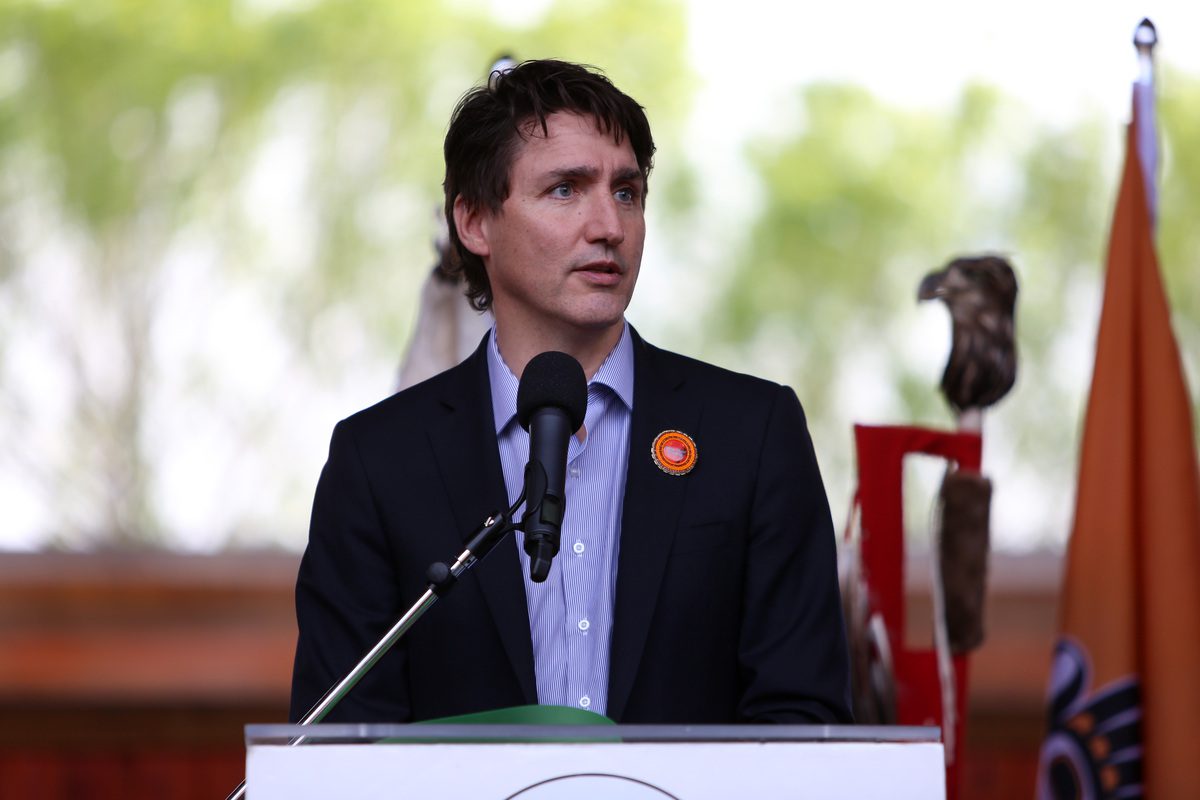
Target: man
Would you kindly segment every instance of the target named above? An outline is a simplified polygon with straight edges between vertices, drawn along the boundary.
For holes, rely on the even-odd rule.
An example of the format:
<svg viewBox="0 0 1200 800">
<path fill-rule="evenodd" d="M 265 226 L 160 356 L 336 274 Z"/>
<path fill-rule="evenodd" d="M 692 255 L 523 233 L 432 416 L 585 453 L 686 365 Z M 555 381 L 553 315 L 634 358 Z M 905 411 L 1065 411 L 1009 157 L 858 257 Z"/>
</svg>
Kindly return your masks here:
<svg viewBox="0 0 1200 800">
<path fill-rule="evenodd" d="M 298 639 L 291 714 L 297 719 L 371 647 L 425 588 L 425 567 L 451 557 L 490 512 L 507 507 L 520 493 L 529 436 L 515 420 L 516 383 L 529 359 L 546 350 L 565 351 L 579 360 L 589 381 L 587 416 L 570 444 L 562 548 L 545 583 L 533 584 L 518 536 L 508 539 L 429 612 L 328 717 L 330 721 L 411 721 L 538 702 L 590 709 L 624 723 L 849 722 L 848 671 L 829 509 L 799 403 L 790 389 L 665 352 L 645 343 L 623 319 L 639 272 L 645 231 L 644 207 L 654 145 L 643 109 L 603 77 L 577 65 L 543 60 L 521 64 L 461 100 L 446 136 L 446 212 L 452 243 L 476 307 L 494 311 L 495 328 L 464 363 L 338 424 L 317 491 L 309 540 L 297 583 Z"/>
</svg>

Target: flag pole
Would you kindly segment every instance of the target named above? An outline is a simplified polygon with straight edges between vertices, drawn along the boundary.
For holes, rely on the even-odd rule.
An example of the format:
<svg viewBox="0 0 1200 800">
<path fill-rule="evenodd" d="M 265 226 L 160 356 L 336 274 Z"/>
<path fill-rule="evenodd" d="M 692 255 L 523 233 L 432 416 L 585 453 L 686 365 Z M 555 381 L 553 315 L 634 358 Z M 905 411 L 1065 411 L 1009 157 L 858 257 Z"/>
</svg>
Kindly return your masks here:
<svg viewBox="0 0 1200 800">
<path fill-rule="evenodd" d="M 1134 86 L 1134 122 L 1138 154 L 1142 169 L 1146 190 L 1146 198 L 1152 230 L 1156 229 L 1158 204 L 1157 178 L 1158 174 L 1158 146 L 1156 119 L 1153 51 L 1158 41 L 1156 28 L 1149 18 L 1144 18 L 1134 31 L 1133 41 L 1138 59 L 1138 76 Z"/>
</svg>

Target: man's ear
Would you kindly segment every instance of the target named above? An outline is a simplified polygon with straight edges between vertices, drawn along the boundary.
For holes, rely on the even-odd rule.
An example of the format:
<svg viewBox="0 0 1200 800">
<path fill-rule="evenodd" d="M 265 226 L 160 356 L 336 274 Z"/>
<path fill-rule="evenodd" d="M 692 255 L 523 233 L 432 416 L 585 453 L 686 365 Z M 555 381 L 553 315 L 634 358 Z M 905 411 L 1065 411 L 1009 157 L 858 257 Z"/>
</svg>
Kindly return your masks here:
<svg viewBox="0 0 1200 800">
<path fill-rule="evenodd" d="M 453 215 L 459 238 L 467 250 L 481 258 L 487 258 L 490 254 L 490 245 L 484 220 L 484 212 L 468 204 L 461 194 L 455 198 L 453 209 Z"/>
</svg>

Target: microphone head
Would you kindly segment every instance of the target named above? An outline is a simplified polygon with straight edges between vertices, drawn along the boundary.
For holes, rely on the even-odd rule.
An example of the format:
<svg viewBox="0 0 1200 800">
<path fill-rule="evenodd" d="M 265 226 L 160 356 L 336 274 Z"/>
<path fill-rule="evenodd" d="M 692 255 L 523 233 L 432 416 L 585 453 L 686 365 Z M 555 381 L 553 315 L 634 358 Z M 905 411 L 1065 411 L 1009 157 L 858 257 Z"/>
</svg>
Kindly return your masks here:
<svg viewBox="0 0 1200 800">
<path fill-rule="evenodd" d="M 582 426 L 586 412 L 587 398 L 586 378 L 579 362 L 573 357 L 563 352 L 548 351 L 536 355 L 526 366 L 519 383 L 517 399 L 517 416 L 522 427 L 528 430 L 535 410 L 549 406 L 558 407 L 568 414 L 572 432 Z"/>
</svg>

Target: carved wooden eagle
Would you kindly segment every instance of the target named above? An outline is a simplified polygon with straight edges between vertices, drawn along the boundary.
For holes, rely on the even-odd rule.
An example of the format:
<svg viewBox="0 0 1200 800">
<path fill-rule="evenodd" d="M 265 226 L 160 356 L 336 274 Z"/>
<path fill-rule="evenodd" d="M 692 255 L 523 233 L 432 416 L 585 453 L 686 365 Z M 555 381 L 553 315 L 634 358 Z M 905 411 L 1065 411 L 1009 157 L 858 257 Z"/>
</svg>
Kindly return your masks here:
<svg viewBox="0 0 1200 800">
<path fill-rule="evenodd" d="M 952 409 L 959 415 L 970 409 L 983 409 L 997 402 L 1012 388 L 1016 377 L 1017 365 L 1014 334 L 1017 281 L 1011 266 L 1001 257 L 989 255 L 978 257 L 964 257 L 953 260 L 943 269 L 925 276 L 918 289 L 918 300 L 941 299 L 946 305 L 952 317 L 952 348 L 941 382 L 941 389 Z"/>
</svg>

